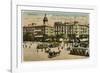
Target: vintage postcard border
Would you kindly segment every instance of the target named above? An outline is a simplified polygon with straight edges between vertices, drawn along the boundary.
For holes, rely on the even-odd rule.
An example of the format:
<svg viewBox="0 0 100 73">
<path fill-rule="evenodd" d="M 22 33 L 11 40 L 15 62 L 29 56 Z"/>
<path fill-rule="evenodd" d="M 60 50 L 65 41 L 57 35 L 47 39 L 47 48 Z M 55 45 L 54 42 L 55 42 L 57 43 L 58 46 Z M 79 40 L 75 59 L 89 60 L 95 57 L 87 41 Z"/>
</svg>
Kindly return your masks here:
<svg viewBox="0 0 100 73">
<path fill-rule="evenodd" d="M 14 70 L 19 68 L 21 67 L 19 67 L 22 62 L 22 57 L 21 59 L 21 63 L 19 63 L 19 58 L 18 51 L 17 47 L 18 49 L 18 36 L 17 38 L 18 34 L 18 31 L 19 33 L 18 29 L 16 29 L 16 68 L 15 66 Z M 18 7 L 21 6 L 25 6 L 28 7 L 26 6 L 31 7 L 42 7 L 46 8 L 44 7 L 51 8 L 60 8 L 58 7 L 48 6 L 40 6 L 36 5 L 38 6 L 30 5 L 17 5 L 16 8 L 16 28 L 19 28 L 18 27 L 18 22 L 17 21 L 19 20 L 18 17 L 19 19 L 18 14 Z M 81 9 L 86 10 L 93 10 L 94 12 L 94 8 L 79 8 L 81 11 Z M 60 7 L 61 8 L 67 9 L 66 8 L 68 7 Z M 72 7 L 74 8 L 71 9 L 78 9 L 76 8 Z M 13 68 L 13 63 L 11 63 L 12 65 Z M 12 21 L 11 25 L 13 23 Z M 68 8 L 70 9 L 69 6 Z M 14 53 L 11 54 L 13 55 Z M 14 61 L 13 59 L 12 62 Z M 11 34 L 13 35 L 13 33 Z M 11 51 L 13 52 L 13 50 Z M 12 15 L 12 17 L 13 17 L 13 16 Z M 13 20 L 13 19 L 12 18 L 12 20 Z M 13 28 L 13 27 L 12 26 L 12 28 Z M 13 29 L 12 30 L 13 32 Z M 95 29 L 94 28 L 94 30 L 95 30 Z M 13 37 L 14 36 L 12 36 L 12 37 Z M 21 54 L 22 54 L 22 53 L 21 52 Z M 12 58 L 13 58 L 13 57 L 12 56 Z"/>
</svg>

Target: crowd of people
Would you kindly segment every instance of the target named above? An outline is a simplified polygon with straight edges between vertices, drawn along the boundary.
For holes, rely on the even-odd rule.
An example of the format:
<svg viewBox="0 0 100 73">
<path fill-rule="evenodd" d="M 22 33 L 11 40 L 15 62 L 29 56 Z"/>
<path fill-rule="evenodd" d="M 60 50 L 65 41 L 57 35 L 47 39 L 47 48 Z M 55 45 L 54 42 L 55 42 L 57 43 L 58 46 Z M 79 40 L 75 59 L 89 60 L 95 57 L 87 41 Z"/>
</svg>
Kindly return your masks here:
<svg viewBox="0 0 100 73">
<path fill-rule="evenodd" d="M 52 58 L 60 55 L 61 51 L 65 49 L 64 48 L 63 45 L 61 45 L 57 47 L 52 48 L 50 47 L 41 49 L 37 49 L 38 44 L 41 44 L 38 42 L 39 43 L 33 42 L 24 42 L 23 44 L 23 48 L 28 48 L 28 49 L 32 48 L 34 51 L 35 52 L 39 53 L 40 52 L 47 53 L 48 54 L 48 58 Z"/>
</svg>

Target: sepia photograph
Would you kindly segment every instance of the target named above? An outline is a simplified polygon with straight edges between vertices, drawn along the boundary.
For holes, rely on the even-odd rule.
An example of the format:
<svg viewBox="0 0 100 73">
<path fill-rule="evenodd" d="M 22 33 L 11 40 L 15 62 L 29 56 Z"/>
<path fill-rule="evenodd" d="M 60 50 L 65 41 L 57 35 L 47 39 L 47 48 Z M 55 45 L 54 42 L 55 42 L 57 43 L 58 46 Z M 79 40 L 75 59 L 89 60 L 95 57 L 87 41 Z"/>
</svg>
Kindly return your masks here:
<svg viewBox="0 0 100 73">
<path fill-rule="evenodd" d="M 30 61 L 41 61 L 58 60 L 67 60 L 82 59 L 86 59 L 90 57 L 89 38 L 89 13 L 75 12 L 71 12 L 55 11 L 51 11 L 33 10 L 21 10 L 21 16 L 22 34 L 22 55 L 23 61 L 29 62 Z"/>
</svg>

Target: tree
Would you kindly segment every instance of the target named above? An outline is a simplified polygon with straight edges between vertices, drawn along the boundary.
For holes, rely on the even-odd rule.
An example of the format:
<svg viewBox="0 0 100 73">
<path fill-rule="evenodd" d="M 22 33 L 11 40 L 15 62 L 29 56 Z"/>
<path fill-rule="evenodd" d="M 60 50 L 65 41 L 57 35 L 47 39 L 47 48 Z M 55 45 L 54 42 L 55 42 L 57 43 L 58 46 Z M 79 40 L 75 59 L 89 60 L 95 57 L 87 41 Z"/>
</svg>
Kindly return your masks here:
<svg viewBox="0 0 100 73">
<path fill-rule="evenodd" d="M 33 34 L 31 32 L 27 32 L 23 34 L 23 41 L 33 41 L 34 39 Z"/>
<path fill-rule="evenodd" d="M 61 33 L 62 34 L 58 34 L 56 35 L 56 39 L 58 42 L 60 38 L 66 39 L 64 38 L 66 38 L 65 34 Z"/>
</svg>

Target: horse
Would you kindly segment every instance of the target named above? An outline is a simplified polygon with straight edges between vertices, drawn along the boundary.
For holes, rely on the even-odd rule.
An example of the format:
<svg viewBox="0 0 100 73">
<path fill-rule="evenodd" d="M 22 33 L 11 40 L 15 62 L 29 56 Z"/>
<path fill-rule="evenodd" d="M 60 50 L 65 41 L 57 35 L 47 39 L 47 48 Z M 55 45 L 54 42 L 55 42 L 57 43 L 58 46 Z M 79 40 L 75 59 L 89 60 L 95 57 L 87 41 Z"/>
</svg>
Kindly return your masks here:
<svg viewBox="0 0 100 73">
<path fill-rule="evenodd" d="M 49 53 L 50 49 L 46 50 L 45 49 L 45 53 Z"/>
<path fill-rule="evenodd" d="M 56 55 L 60 55 L 61 51 L 60 49 L 59 51 L 55 52 Z"/>
<path fill-rule="evenodd" d="M 54 57 L 61 54 L 59 53 L 61 52 L 60 49 L 59 51 L 49 51 L 48 54 L 49 54 L 48 57 L 50 58 Z"/>
</svg>

